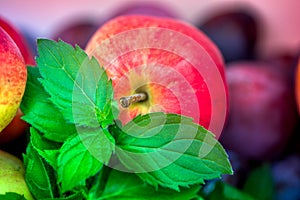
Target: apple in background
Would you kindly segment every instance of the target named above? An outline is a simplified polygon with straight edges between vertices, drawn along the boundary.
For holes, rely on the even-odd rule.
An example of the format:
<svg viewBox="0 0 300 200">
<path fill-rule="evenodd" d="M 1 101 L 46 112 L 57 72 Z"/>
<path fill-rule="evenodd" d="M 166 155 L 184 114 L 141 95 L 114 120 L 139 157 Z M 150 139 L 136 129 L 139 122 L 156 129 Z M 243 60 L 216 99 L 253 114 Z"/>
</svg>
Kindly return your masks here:
<svg viewBox="0 0 300 200">
<path fill-rule="evenodd" d="M 197 25 L 199 29 L 206 33 L 219 48 L 223 55 L 226 63 L 239 60 L 252 60 L 255 56 L 255 47 L 259 36 L 258 29 L 258 21 L 257 17 L 255 13 L 245 9 L 241 9 L 239 10 L 231 10 L 219 12 L 214 13 L 213 15 L 202 21 Z"/>
<path fill-rule="evenodd" d="M 16 44 L 20 50 L 21 53 L 25 61 L 26 65 L 35 65 L 35 62 L 33 54 L 27 41 L 20 31 L 18 31 L 16 27 L 9 23 L 8 20 L 0 16 L 0 27 L 1 27 L 6 31 Z"/>
<path fill-rule="evenodd" d="M 159 17 L 163 17 L 176 18 L 177 15 L 175 13 L 171 8 L 166 8 L 162 5 L 159 3 L 127 3 L 124 5 L 120 6 L 114 11 L 112 11 L 113 15 L 112 14 L 111 18 L 114 18 L 118 16 L 127 15 L 147 15 Z"/>
<path fill-rule="evenodd" d="M 4 194 L 7 192 L 14 192 L 23 195 L 28 200 L 33 200 L 33 198 L 27 186 L 24 178 L 25 170 L 22 161 L 16 157 L 8 153 L 1 150 L 0 151 L 0 194 Z"/>
<path fill-rule="evenodd" d="M 27 76 L 27 72 L 25 63 L 23 58 L 18 48 L 10 36 L 0 27 L 0 120 L 1 118 L 0 125 L 0 132 L 12 121 L 16 114 L 18 109 L 25 89 Z"/>
<path fill-rule="evenodd" d="M 18 47 L 24 59 L 26 65 L 35 65 L 34 56 L 31 51 L 26 40 L 20 32 L 4 18 L 0 17 L 0 28 L 1 26 L 10 37 L 11 37 Z M 3 129 L 2 132 L 0 129 L 0 144 L 6 143 L 16 138 L 24 132 L 28 126 L 28 125 L 25 121 L 21 120 L 22 113 L 19 108 L 16 114 L 16 115 L 10 124 Z M 1 71 L 5 70 L 2 67 Z M 12 68 L 15 66 L 11 66 Z"/>
<path fill-rule="evenodd" d="M 88 20 L 75 20 L 71 22 L 68 22 L 67 25 L 60 26 L 60 29 L 56 30 L 52 37 L 55 41 L 60 39 L 74 46 L 76 44 L 82 48 L 86 48 L 85 47 L 88 41 L 101 24 L 97 24 L 92 21 L 94 20 L 90 20 L 86 19 Z"/>
<path fill-rule="evenodd" d="M 293 89 L 291 87 L 284 74 L 274 66 L 258 62 L 240 62 L 242 61 L 229 64 L 226 70 L 226 74 L 229 91 L 229 102 L 230 108 L 228 120 L 221 137 L 221 142 L 226 148 L 234 151 L 249 159 L 262 160 L 270 159 L 274 158 L 282 153 L 289 139 L 296 127 L 297 119 L 297 115 Z"/>
<path fill-rule="evenodd" d="M 224 67 L 222 57 L 215 45 L 200 31 L 196 28 L 188 24 L 173 19 L 139 15 L 121 16 L 113 19 L 100 28 L 93 36 L 86 47 L 86 51 L 89 56 L 94 56 L 105 69 L 108 75 L 112 80 L 114 91 L 114 98 L 120 101 L 120 109 L 119 120 L 124 124 L 139 114 L 162 111 L 168 113 L 175 113 L 185 115 L 193 118 L 195 122 L 200 124 L 214 133 L 218 139 L 224 124 L 227 110 L 227 91 L 224 73 Z"/>
</svg>

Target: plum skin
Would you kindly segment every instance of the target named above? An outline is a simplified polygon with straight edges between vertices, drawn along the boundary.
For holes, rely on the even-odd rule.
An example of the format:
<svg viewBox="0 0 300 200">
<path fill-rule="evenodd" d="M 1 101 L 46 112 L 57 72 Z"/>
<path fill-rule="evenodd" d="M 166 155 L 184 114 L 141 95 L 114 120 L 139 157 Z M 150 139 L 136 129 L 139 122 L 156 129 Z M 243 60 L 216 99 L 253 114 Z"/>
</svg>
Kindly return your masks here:
<svg viewBox="0 0 300 200">
<path fill-rule="evenodd" d="M 292 89 L 283 74 L 276 70 L 271 66 L 266 65 L 265 63 L 253 62 L 241 62 L 229 65 L 226 71 L 226 75 L 229 92 L 229 101 L 230 107 L 228 120 L 222 135 L 221 141 L 226 148 L 233 150 L 248 158 L 253 159 L 261 160 L 274 158 L 281 153 L 294 130 L 296 125 L 297 119 L 296 107 Z"/>
</svg>

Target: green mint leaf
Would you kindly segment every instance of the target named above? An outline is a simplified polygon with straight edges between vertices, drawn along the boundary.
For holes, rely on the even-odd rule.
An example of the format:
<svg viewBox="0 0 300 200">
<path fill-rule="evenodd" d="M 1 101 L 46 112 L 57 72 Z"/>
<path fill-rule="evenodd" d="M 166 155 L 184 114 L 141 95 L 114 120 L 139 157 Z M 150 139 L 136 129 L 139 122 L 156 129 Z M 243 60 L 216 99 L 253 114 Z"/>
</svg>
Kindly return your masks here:
<svg viewBox="0 0 300 200">
<path fill-rule="evenodd" d="M 184 188 L 179 192 L 166 188 L 160 188 L 156 189 L 139 179 L 135 174 L 122 172 L 116 170 L 112 170 L 109 174 L 108 178 L 107 183 L 101 196 L 97 198 L 93 196 L 90 197 L 90 199 L 103 200 L 122 200 L 126 199 L 137 200 L 145 200 L 143 199 L 152 200 L 160 199 L 169 200 L 174 200 L 191 199 L 196 197 L 200 187 L 199 185 L 190 187 L 192 188 Z"/>
<path fill-rule="evenodd" d="M 40 199 L 41 200 L 86 200 L 86 195 L 84 190 L 78 190 L 80 191 L 75 191 L 75 193 L 71 194 L 69 194 L 65 197 L 52 198 L 48 198 Z"/>
<path fill-rule="evenodd" d="M 218 178 L 223 174 L 232 174 L 232 169 L 225 151 L 220 144 L 211 133 L 200 126 L 192 122 L 192 119 L 174 114 L 152 113 L 142 116 L 138 116 L 122 128 L 119 132 L 111 129 L 117 137 L 116 150 L 116 155 L 124 166 L 128 169 L 136 173 L 143 180 L 156 187 L 159 185 L 170 188 L 175 190 L 179 190 L 179 186 L 187 187 L 193 184 L 203 184 L 205 180 Z"/>
<path fill-rule="evenodd" d="M 199 196 L 196 197 L 191 200 L 205 200 L 203 197 Z"/>
<path fill-rule="evenodd" d="M 106 185 L 109 174 L 110 174 L 111 168 L 107 166 L 103 166 L 103 167 L 93 178 L 93 179 L 90 183 L 90 187 L 88 195 L 88 199 L 92 200 L 97 199 L 97 197 L 103 196 L 102 195 L 102 194 Z"/>
<path fill-rule="evenodd" d="M 108 78 L 104 69 L 100 67 L 95 58 L 90 59 L 84 51 L 77 46 L 74 49 L 72 46 L 61 41 L 57 42 L 40 38 L 37 43 L 39 56 L 37 59 L 37 63 L 42 77 L 41 81 L 44 87 L 51 97 L 51 101 L 62 111 L 63 115 L 68 121 L 81 125 L 92 127 L 98 127 L 100 123 L 104 127 L 113 123 L 112 101 L 113 91 L 111 82 Z"/>
<path fill-rule="evenodd" d="M 254 197 L 258 200 L 271 200 L 273 199 L 274 189 L 274 184 L 271 172 L 270 166 L 266 164 L 257 168 L 250 173 L 245 183 L 243 191 Z"/>
<path fill-rule="evenodd" d="M 115 145 L 115 140 L 114 138 L 107 129 L 95 128 L 81 127 L 77 127 L 78 132 L 81 140 L 84 145 L 93 156 L 98 160 L 107 165 L 114 151 Z"/>
<path fill-rule="evenodd" d="M 62 114 L 60 113 L 58 108 L 49 100 L 50 96 L 46 92 L 41 84 L 38 80 L 41 76 L 37 67 L 28 67 L 28 75 L 25 93 L 23 97 L 21 105 L 21 109 L 24 114 L 25 115 L 21 118 L 30 124 L 38 130 L 43 133 L 46 138 L 53 141 L 62 142 L 66 140 L 70 136 L 76 132 L 74 124 L 67 123 Z"/>
<path fill-rule="evenodd" d="M 31 144 L 33 147 L 38 153 L 52 168 L 56 170 L 57 168 L 57 158 L 59 154 L 59 149 L 61 146 L 61 144 L 59 143 L 54 142 L 47 139 L 40 134 L 39 134 L 37 130 L 32 127 L 30 129 L 30 140 Z"/>
<path fill-rule="evenodd" d="M 26 150 L 26 155 L 24 155 L 24 163 L 26 171 L 25 174 L 25 179 L 29 189 L 32 194 L 36 199 L 49 198 L 54 198 L 57 191 L 56 183 L 55 178 L 56 180 L 55 174 L 51 167 L 40 157 L 38 153 L 33 147 L 30 142 Z"/>
<path fill-rule="evenodd" d="M 218 181 L 215 186 L 215 189 L 204 199 L 211 200 L 257 200 L 248 194 L 228 184 Z"/>
<path fill-rule="evenodd" d="M 8 192 L 4 194 L 0 194 L 0 199 L 3 200 L 25 200 L 27 199 L 23 196 L 25 195 L 21 195 L 16 193 L 10 192 Z"/>
<path fill-rule="evenodd" d="M 103 164 L 92 155 L 89 151 L 88 147 L 85 146 L 79 135 L 74 137 L 67 140 L 62 146 L 60 150 L 60 153 L 57 159 L 57 165 L 58 167 L 57 171 L 58 179 L 58 183 L 61 183 L 62 193 L 70 190 L 77 186 L 85 185 L 85 180 L 90 177 L 93 176 L 102 168 Z"/>
</svg>

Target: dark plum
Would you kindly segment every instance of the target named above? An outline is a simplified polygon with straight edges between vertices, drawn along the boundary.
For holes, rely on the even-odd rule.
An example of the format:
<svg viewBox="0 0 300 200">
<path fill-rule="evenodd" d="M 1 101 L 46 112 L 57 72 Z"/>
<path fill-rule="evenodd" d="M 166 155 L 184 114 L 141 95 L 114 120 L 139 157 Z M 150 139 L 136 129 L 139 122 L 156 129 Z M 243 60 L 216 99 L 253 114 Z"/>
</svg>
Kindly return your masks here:
<svg viewBox="0 0 300 200">
<path fill-rule="evenodd" d="M 113 15 L 110 17 L 112 18 L 123 15 L 148 15 L 152 16 L 161 17 L 176 18 L 177 15 L 175 13 L 171 8 L 164 7 L 164 6 L 158 3 L 128 3 L 119 7 L 114 11 L 113 10 Z"/>
<path fill-rule="evenodd" d="M 218 46 L 222 53 L 226 62 L 229 62 L 239 60 L 252 60 L 255 56 L 255 47 L 258 37 L 258 19 L 256 19 L 255 14 L 249 11 L 238 10 L 229 11 L 217 12 L 212 16 L 208 18 L 204 21 L 197 25 L 199 29 L 205 32 L 215 43 Z"/>
<path fill-rule="evenodd" d="M 99 27 L 100 26 L 92 21 L 94 20 L 77 20 L 79 21 L 67 22 L 69 23 L 63 25 L 54 33 L 52 37 L 55 41 L 60 39 L 74 46 L 76 44 L 82 48 L 86 48 L 85 47 L 88 41 L 93 34 Z"/>
<path fill-rule="evenodd" d="M 270 55 L 269 55 L 266 57 L 262 58 L 262 59 L 271 64 L 275 66 L 276 66 L 277 70 L 280 70 L 282 74 L 283 72 L 291 85 L 291 87 L 294 87 L 295 81 L 295 75 L 298 62 L 298 59 L 300 55 L 300 48 L 298 52 L 287 52 L 287 51 Z"/>
<path fill-rule="evenodd" d="M 229 101 L 230 107 L 228 120 L 221 137 L 221 141 L 226 148 L 234 151 L 249 159 L 260 160 L 272 159 L 280 155 L 283 151 L 290 137 L 295 129 L 298 118 L 293 90 L 287 80 L 284 73 L 274 69 L 274 66 L 258 62 L 236 62 L 229 65 L 226 70 L 226 75 L 229 91 Z"/>
</svg>

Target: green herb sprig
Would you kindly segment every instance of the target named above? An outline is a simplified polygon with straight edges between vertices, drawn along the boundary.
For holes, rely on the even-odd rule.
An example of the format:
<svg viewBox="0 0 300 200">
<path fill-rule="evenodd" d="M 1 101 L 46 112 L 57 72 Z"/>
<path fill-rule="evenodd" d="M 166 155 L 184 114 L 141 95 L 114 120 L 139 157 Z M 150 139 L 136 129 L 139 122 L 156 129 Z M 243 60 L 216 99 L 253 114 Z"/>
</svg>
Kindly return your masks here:
<svg viewBox="0 0 300 200">
<path fill-rule="evenodd" d="M 37 43 L 38 47 L 37 67 L 28 67 L 28 80 L 21 107 L 24 114 L 23 119 L 31 125 L 30 132 L 30 141 L 24 156 L 24 163 L 26 170 L 25 179 L 31 192 L 36 199 L 97 199 L 187 199 L 200 198 L 197 194 L 206 180 L 220 178 L 222 174 L 232 174 L 232 169 L 226 153 L 221 145 L 210 132 L 199 125 L 192 122 L 190 118 L 176 114 L 150 113 L 143 116 L 139 115 L 123 127 L 117 120 L 117 108 L 113 99 L 113 87 L 104 70 L 94 58 L 90 59 L 86 53 L 77 46 L 75 48 L 61 41 L 57 42 L 40 38 Z"/>
</svg>

